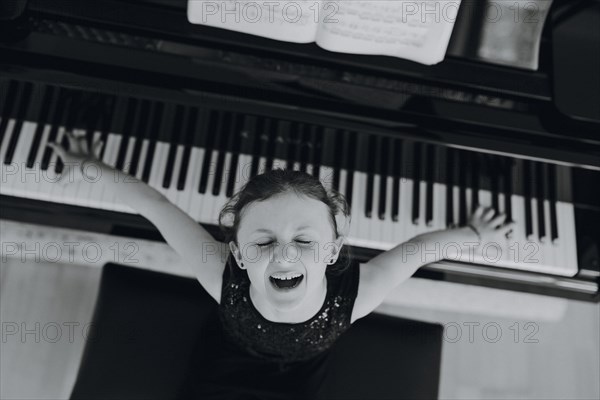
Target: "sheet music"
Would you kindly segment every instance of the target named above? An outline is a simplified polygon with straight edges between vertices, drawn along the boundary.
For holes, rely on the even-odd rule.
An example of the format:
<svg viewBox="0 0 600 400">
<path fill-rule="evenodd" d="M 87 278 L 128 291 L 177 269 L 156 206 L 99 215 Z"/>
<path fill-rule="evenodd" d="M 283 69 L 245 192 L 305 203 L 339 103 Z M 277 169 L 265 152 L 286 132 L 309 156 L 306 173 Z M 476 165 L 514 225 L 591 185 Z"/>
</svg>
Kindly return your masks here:
<svg viewBox="0 0 600 400">
<path fill-rule="evenodd" d="M 206 25 L 256 35 L 278 40 L 299 43 L 315 42 L 318 25 L 321 4 L 321 0 L 268 1 L 234 0 L 188 0 L 188 20 L 192 23 Z"/>
<path fill-rule="evenodd" d="M 407 1 L 403 0 L 371 1 L 352 1 L 323 2 L 324 11 L 333 3 L 338 7 L 331 19 L 324 19 L 320 25 L 316 41 L 319 46 L 331 51 L 359 54 L 390 55 L 403 58 L 430 65 L 443 60 L 461 1 Z"/>
</svg>

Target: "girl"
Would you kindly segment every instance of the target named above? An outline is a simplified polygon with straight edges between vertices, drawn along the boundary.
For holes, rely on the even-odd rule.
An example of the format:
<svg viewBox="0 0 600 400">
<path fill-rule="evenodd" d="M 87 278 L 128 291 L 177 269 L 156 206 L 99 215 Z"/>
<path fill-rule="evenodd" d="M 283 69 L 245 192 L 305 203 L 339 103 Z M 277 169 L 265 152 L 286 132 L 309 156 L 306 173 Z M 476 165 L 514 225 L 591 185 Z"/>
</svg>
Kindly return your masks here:
<svg viewBox="0 0 600 400">
<path fill-rule="evenodd" d="M 49 143 L 64 163 L 82 174 L 91 173 L 95 178 L 99 170 L 104 189 L 114 193 L 123 203 L 128 204 L 157 227 L 167 242 L 187 262 L 202 286 L 219 304 L 210 347 L 204 343 L 196 350 L 194 367 L 181 394 L 182 398 L 231 398 L 233 392 L 247 399 L 252 395 L 262 398 L 313 398 L 325 376 L 330 348 L 352 323 L 373 311 L 393 289 L 406 280 L 421 266 L 443 258 L 441 254 L 425 262 L 421 252 L 415 250 L 449 242 L 464 244 L 479 242 L 499 241 L 512 230 L 514 223 L 504 224 L 505 214 L 493 217 L 493 210 L 479 207 L 470 218 L 468 226 L 419 235 L 375 257 L 368 262 L 359 264 L 350 258 L 344 242 L 350 221 L 348 206 L 343 196 L 332 190 L 327 191 L 318 179 L 306 173 L 289 170 L 273 170 L 254 177 L 228 201 L 218 217 L 227 243 L 218 242 L 200 225 L 153 188 L 97 160 L 102 143 L 96 142 L 91 153 L 85 137 L 68 132 L 69 151 L 57 144 Z"/>
</svg>

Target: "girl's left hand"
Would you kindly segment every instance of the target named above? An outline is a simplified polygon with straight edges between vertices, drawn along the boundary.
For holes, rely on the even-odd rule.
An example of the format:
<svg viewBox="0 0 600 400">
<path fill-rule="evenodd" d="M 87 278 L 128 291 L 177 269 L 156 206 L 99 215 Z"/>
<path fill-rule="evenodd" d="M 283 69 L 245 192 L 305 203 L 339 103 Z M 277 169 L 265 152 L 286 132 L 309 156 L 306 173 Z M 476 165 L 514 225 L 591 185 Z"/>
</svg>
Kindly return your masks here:
<svg viewBox="0 0 600 400">
<path fill-rule="evenodd" d="M 516 224 L 513 220 L 505 224 L 506 214 L 502 213 L 495 216 L 495 210 L 491 207 L 484 207 L 479 205 L 469 220 L 468 225 L 470 225 L 478 231 L 481 237 L 481 242 L 503 242 L 508 238 L 512 238 L 512 232 Z"/>
</svg>

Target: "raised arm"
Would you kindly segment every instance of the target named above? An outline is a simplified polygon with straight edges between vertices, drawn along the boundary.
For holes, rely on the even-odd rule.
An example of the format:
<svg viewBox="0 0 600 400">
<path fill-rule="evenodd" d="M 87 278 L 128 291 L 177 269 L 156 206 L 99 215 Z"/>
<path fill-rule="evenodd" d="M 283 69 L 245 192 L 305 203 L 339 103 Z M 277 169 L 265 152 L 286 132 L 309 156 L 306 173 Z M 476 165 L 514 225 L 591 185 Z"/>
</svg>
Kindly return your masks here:
<svg viewBox="0 0 600 400">
<path fill-rule="evenodd" d="M 98 142 L 94 145 L 94 151 L 89 152 L 85 141 L 68 132 L 70 152 L 59 145 L 53 143 L 47 144 L 56 151 L 67 168 L 73 168 L 75 174 L 90 174 L 88 182 L 103 185 L 104 190 L 115 195 L 123 203 L 129 206 L 151 222 L 159 231 L 167 242 L 182 258 L 208 293 L 220 303 L 222 275 L 229 250 L 227 245 L 214 239 L 211 234 L 179 208 L 173 204 L 160 192 L 138 179 L 99 161 L 97 157 L 102 144 Z"/>
<path fill-rule="evenodd" d="M 478 247 L 481 243 L 500 242 L 514 227 L 514 222 L 502 225 L 507 215 L 501 214 L 493 218 L 493 209 L 479 206 L 471 217 L 467 226 L 453 229 L 440 230 L 419 235 L 393 248 L 378 255 L 365 264 L 361 264 L 359 290 L 355 305 L 356 313 L 359 318 L 365 316 L 382 303 L 390 292 L 413 275 L 422 266 L 446 258 L 457 259 L 461 252 L 469 252 Z M 447 253 L 443 253 L 440 249 L 451 250 Z M 458 244 L 460 248 L 454 245 Z"/>
</svg>

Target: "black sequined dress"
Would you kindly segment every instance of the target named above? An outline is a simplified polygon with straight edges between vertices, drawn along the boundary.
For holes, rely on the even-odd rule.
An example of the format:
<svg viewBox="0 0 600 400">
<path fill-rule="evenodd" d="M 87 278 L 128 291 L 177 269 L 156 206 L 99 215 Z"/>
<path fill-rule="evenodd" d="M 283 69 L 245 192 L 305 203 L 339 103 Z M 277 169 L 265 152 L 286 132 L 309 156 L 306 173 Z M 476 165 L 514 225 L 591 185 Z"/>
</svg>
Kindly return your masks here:
<svg viewBox="0 0 600 400">
<path fill-rule="evenodd" d="M 329 350 L 335 342 L 350 326 L 351 315 L 358 289 L 359 265 L 354 259 L 342 274 L 336 275 L 327 270 L 327 294 L 321 309 L 310 320 L 300 323 L 287 323 L 273 322 L 264 318 L 253 305 L 249 296 L 249 279 L 246 271 L 239 269 L 231 256 L 224 270 L 221 300 L 215 320 L 209 345 L 204 340 L 194 354 L 193 376 L 188 377 L 186 398 L 207 398 L 211 399 L 234 398 L 234 393 L 239 393 L 240 399 L 287 399 L 306 398 L 317 391 L 325 376 L 327 369 Z"/>
</svg>

